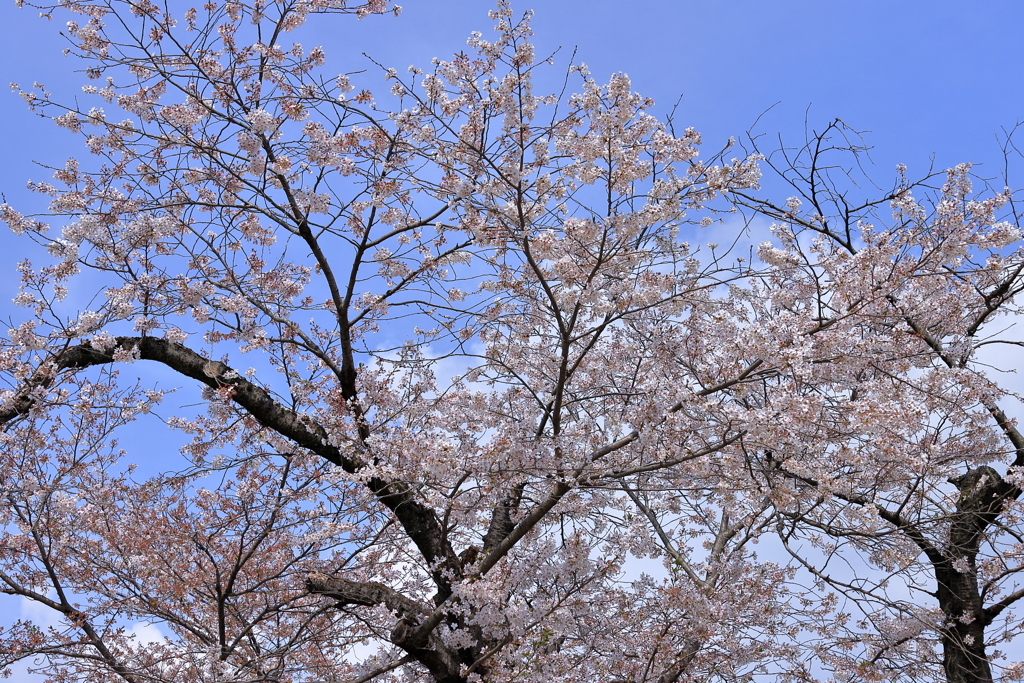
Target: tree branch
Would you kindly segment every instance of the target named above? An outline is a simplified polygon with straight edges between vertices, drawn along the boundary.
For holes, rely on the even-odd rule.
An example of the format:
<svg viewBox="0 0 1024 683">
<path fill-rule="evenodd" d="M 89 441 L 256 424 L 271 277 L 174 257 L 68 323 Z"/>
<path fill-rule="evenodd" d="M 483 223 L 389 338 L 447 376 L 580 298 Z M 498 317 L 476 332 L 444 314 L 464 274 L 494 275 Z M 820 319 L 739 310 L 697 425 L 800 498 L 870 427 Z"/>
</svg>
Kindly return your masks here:
<svg viewBox="0 0 1024 683">
<path fill-rule="evenodd" d="M 401 617 L 412 617 L 427 611 L 425 606 L 378 582 L 359 582 L 331 576 L 318 572 L 307 574 L 305 581 L 307 590 L 313 594 L 323 595 L 337 600 L 339 605 L 349 605 L 372 606 L 383 604 Z"/>
<path fill-rule="evenodd" d="M 114 347 L 107 351 L 98 350 L 87 343 L 68 348 L 56 354 L 36 371 L 9 406 L 0 411 L 0 425 L 28 412 L 37 404 L 37 389 L 50 387 L 60 371 L 113 363 L 118 351 L 128 351 L 140 359 L 158 362 L 211 388 L 230 387 L 232 400 L 263 426 L 354 474 L 367 466 L 362 459 L 350 456 L 330 442 L 326 430 L 309 417 L 284 407 L 262 388 L 246 379 L 223 363 L 209 359 L 178 343 L 147 337 L 116 337 Z M 409 485 L 401 481 L 370 477 L 365 484 L 383 505 L 391 510 L 428 563 L 438 567 L 433 573 L 440 601 L 450 594 L 450 582 L 442 573 L 446 568 L 461 574 L 457 557 L 447 542 L 436 513 L 415 498 Z"/>
</svg>

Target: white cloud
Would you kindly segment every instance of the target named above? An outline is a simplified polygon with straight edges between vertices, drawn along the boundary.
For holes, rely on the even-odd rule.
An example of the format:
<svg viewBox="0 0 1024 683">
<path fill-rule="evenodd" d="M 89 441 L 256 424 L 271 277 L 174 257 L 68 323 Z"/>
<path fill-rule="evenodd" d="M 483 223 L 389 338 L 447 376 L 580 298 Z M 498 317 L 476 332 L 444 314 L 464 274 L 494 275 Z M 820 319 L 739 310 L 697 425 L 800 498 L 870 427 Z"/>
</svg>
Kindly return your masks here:
<svg viewBox="0 0 1024 683">
<path fill-rule="evenodd" d="M 129 634 L 135 635 L 137 645 L 146 645 L 156 643 L 162 643 L 166 636 L 155 624 L 140 622 L 132 625 L 128 630 Z"/>
<path fill-rule="evenodd" d="M 41 628 L 45 628 L 50 626 L 59 627 L 63 625 L 60 614 L 54 610 L 38 602 L 22 597 L 20 603 L 20 618 L 24 620 L 30 621 Z M 56 598 L 56 593 L 51 590 L 46 592 L 46 597 L 51 598 Z"/>
<path fill-rule="evenodd" d="M 658 581 L 668 578 L 669 574 L 661 558 L 640 558 L 630 554 L 622 566 L 619 580 L 626 583 L 631 583 L 640 579 L 643 574 L 651 577 Z"/>
</svg>

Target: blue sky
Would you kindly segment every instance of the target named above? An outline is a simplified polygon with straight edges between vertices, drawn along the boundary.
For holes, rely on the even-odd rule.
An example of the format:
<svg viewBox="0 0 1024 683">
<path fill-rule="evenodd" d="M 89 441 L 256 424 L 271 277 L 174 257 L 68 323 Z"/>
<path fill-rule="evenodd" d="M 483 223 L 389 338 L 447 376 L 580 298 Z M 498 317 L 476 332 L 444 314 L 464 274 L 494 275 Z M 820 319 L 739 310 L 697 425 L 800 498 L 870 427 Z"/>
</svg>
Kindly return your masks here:
<svg viewBox="0 0 1024 683">
<path fill-rule="evenodd" d="M 866 134 L 875 166 L 866 169 L 881 186 L 890 184 L 896 163 L 907 163 L 912 178 L 926 173 L 933 159 L 938 170 L 966 161 L 977 163 L 982 176 L 999 177 L 1003 160 L 996 134 L 1024 120 L 1024 41 L 1024 1 L 980 0 L 971 6 L 949 0 L 652 0 L 630 3 L 607 0 L 545 0 L 532 3 L 513 1 L 517 13 L 533 8 L 538 56 L 559 50 L 551 79 L 558 78 L 574 50 L 601 83 L 618 70 L 630 76 L 637 91 L 656 100 L 655 114 L 664 116 L 681 96 L 676 125 L 693 126 L 703 134 L 707 153 L 716 152 L 731 135 L 741 139 L 754 124 L 769 149 L 779 136 L 789 145 L 803 141 L 805 125 L 818 130 L 837 117 Z M 401 17 L 373 17 L 359 23 L 347 16 L 309 24 L 286 38 L 327 48 L 329 67 L 341 71 L 375 68 L 361 53 L 402 71 L 412 63 L 426 67 L 434 56 L 444 59 L 466 47 L 466 38 L 472 30 L 489 32 L 491 0 L 407 0 Z M 11 0 L 0 3 L 0 82 L 43 83 L 53 91 L 74 95 L 84 80 L 73 57 L 62 57 L 64 16 L 45 21 L 31 8 L 17 9 Z M 62 165 L 67 156 L 83 153 L 79 139 L 28 112 L 19 97 L 0 90 L 0 120 L 5 124 L 4 163 L 0 165 L 0 192 L 24 213 L 41 202 L 24 191 L 26 179 L 49 180 L 49 172 L 34 166 L 33 161 Z M 0 283 L 12 289 L 17 281 L 13 265 L 25 256 L 25 241 L 16 241 L 0 233 Z M 772 193 L 777 201 L 792 193 L 781 187 Z"/>
<path fill-rule="evenodd" d="M 1024 119 L 1024 41 L 1024 2 L 984 0 L 971 4 L 941 0 L 772 0 L 612 2 L 608 0 L 550 0 L 513 4 L 517 12 L 532 8 L 539 55 L 561 47 L 560 62 L 564 63 L 574 50 L 600 80 L 617 71 L 628 73 L 638 91 L 655 99 L 663 115 L 682 94 L 677 122 L 701 130 L 709 149 L 716 148 L 732 134 L 740 138 L 762 113 L 774 106 L 758 125 L 758 131 L 796 141 L 802 138 L 806 111 L 813 129 L 838 116 L 858 130 L 868 130 L 879 179 L 888 178 L 898 161 L 924 170 L 933 154 L 939 168 L 970 160 L 995 176 L 1001 159 L 995 133 Z M 332 65 L 352 69 L 366 63 L 360 52 L 401 69 L 462 50 L 470 30 L 489 31 L 488 0 L 408 0 L 401 18 L 377 17 L 361 22 L 331 20 L 311 36 L 290 34 L 310 47 L 316 39 L 326 46 Z M 79 65 L 60 55 L 62 18 L 46 21 L 30 8 L 19 10 L 8 0 L 0 8 L 0 65 L 4 82 L 40 80 L 52 88 L 81 83 L 71 72 Z M 11 200 L 20 194 L 27 177 L 43 178 L 31 161 L 59 162 L 80 144 L 71 136 L 31 116 L 17 97 L 0 92 L 0 114 L 7 136 L 0 188 Z"/>
<path fill-rule="evenodd" d="M 1002 159 L 996 134 L 1024 119 L 1024 1 L 980 0 L 970 5 L 949 0 L 656 0 L 628 2 L 605 0 L 547 0 L 513 3 L 517 12 L 532 8 L 539 55 L 562 48 L 557 61 L 563 67 L 574 49 L 600 82 L 618 70 L 631 76 L 635 89 L 659 102 L 654 114 L 665 114 L 682 94 L 676 122 L 702 131 L 709 152 L 716 150 L 731 136 L 741 137 L 763 113 L 757 131 L 795 144 L 803 139 L 805 123 L 818 130 L 837 116 L 867 135 L 876 167 L 868 170 L 885 186 L 897 162 L 907 163 L 913 176 L 926 171 L 933 156 L 939 169 L 965 161 L 981 164 L 981 175 L 998 176 Z M 464 48 L 470 30 L 489 31 L 489 0 L 407 0 L 401 18 L 373 18 L 358 25 L 348 19 L 311 28 L 316 38 L 293 34 L 310 47 L 321 41 L 338 71 L 372 66 L 359 54 L 364 51 L 388 66 L 428 65 L 434 55 L 443 59 Z M 81 65 L 61 56 L 62 40 L 58 34 L 66 19 L 42 20 L 32 8 L 16 9 L 12 0 L 0 4 L 0 80 L 28 85 L 39 80 L 53 90 L 74 91 L 83 79 L 72 72 Z M 56 164 L 81 151 L 78 139 L 29 113 L 17 96 L 0 91 L 0 117 L 5 135 L 0 191 L 19 208 L 35 202 L 24 191 L 26 179 L 49 179 L 32 161 Z M 0 285 L 0 317 L 6 317 L 17 280 L 13 264 L 23 256 L 24 242 L 0 234 Z M 1014 177 L 1024 187 L 1024 162 Z M 15 674 L 15 683 L 32 679 Z"/>
</svg>

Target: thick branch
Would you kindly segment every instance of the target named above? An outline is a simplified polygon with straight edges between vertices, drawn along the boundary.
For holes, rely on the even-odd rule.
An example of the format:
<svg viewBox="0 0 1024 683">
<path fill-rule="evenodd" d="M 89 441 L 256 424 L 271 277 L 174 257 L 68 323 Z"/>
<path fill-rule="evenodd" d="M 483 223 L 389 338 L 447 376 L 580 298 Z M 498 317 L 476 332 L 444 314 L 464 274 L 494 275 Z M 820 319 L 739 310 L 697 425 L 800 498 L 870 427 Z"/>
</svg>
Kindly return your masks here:
<svg viewBox="0 0 1024 683">
<path fill-rule="evenodd" d="M 382 675 L 414 661 L 415 658 L 410 655 L 406 655 L 400 659 L 387 665 L 380 667 L 347 683 L 366 683 Z"/>
<path fill-rule="evenodd" d="M 378 582 L 357 582 L 317 572 L 308 574 L 305 581 L 306 587 L 310 593 L 322 595 L 335 599 L 341 605 L 373 606 L 383 604 L 401 617 L 413 617 L 426 611 L 423 605 Z"/>
<path fill-rule="evenodd" d="M 357 473 L 367 463 L 346 453 L 329 441 L 327 431 L 313 420 L 281 405 L 264 389 L 246 379 L 223 363 L 209 359 L 178 343 L 147 337 L 117 337 L 113 348 L 108 351 L 100 351 L 87 344 L 71 347 L 56 354 L 31 377 L 9 406 L 0 411 L 0 425 L 29 412 L 36 403 L 36 389 L 49 387 L 61 370 L 81 368 L 112 363 L 117 351 L 136 353 L 139 359 L 158 362 L 211 388 L 230 387 L 232 400 L 263 426 L 352 473 Z M 415 499 L 410 487 L 404 482 L 372 477 L 365 483 L 379 501 L 391 510 L 428 563 L 436 566 L 443 565 L 458 571 L 458 559 L 446 540 L 435 512 Z M 450 592 L 450 583 L 439 568 L 433 575 L 442 601 Z"/>
<path fill-rule="evenodd" d="M 1024 597 L 1024 588 L 1015 591 L 1007 595 L 997 602 L 985 608 L 982 612 L 983 615 L 982 620 L 983 625 L 987 626 L 1003 611 L 1017 601 Z"/>
<path fill-rule="evenodd" d="M 485 556 L 496 548 L 506 538 L 510 535 L 515 528 L 515 523 L 512 518 L 514 513 L 518 508 L 525 488 L 525 483 L 514 486 L 512 491 L 499 502 L 494 508 L 488 530 L 484 538 L 482 551 Z"/>
<path fill-rule="evenodd" d="M 305 581 L 307 589 L 310 593 L 321 595 L 337 600 L 339 606 L 356 605 L 369 607 L 383 605 L 398 615 L 399 619 L 391 634 L 391 641 L 406 651 L 410 655 L 399 662 L 405 663 L 415 658 L 430 671 L 436 681 L 462 683 L 459 678 L 460 664 L 456 656 L 441 640 L 436 634 L 430 633 L 421 639 L 416 637 L 415 628 L 427 610 L 425 606 L 378 582 L 358 582 L 315 572 L 307 575 Z M 396 663 L 389 669 L 379 670 L 374 676 L 400 666 Z"/>
</svg>

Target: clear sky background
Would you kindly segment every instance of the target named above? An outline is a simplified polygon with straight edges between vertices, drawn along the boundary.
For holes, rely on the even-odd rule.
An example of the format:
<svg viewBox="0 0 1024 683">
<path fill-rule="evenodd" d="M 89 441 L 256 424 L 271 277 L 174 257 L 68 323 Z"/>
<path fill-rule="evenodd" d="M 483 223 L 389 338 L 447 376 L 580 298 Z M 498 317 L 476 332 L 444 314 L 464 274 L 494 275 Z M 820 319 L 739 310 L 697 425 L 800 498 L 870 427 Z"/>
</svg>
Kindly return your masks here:
<svg viewBox="0 0 1024 683">
<path fill-rule="evenodd" d="M 793 141 L 802 140 L 805 112 L 813 129 L 839 117 L 855 128 L 869 131 L 880 178 L 889 176 L 896 161 L 924 169 L 933 155 L 941 168 L 965 161 L 982 163 L 995 174 L 1001 158 L 994 134 L 1024 118 L 1024 3 L 1017 0 L 979 0 L 971 4 L 946 0 L 656 0 L 635 3 L 607 0 L 535 0 L 513 4 L 517 12 L 533 8 L 538 55 L 561 49 L 558 59 L 563 66 L 574 49 L 599 81 L 619 70 L 631 76 L 636 90 L 655 99 L 663 115 L 682 94 L 677 123 L 694 126 L 715 149 L 732 134 L 739 137 L 768 109 L 775 106 L 761 121 L 757 130 Z M 426 67 L 433 56 L 444 58 L 464 48 L 470 30 L 490 31 L 489 0 L 406 0 L 401 18 L 375 17 L 358 23 L 348 18 L 331 18 L 316 27 L 312 38 L 306 28 L 289 35 L 311 47 L 318 41 L 328 50 L 329 64 L 345 70 L 368 66 L 360 52 L 401 70 L 412 62 Z M 32 8 L 18 10 L 10 0 L 0 5 L 0 66 L 4 82 L 32 83 L 35 79 L 54 89 L 82 82 L 73 58 L 61 56 L 63 18 L 40 19 Z M 41 177 L 32 160 L 59 162 L 79 144 L 70 134 L 33 119 L 16 96 L 0 93 L 0 116 L 5 128 L 0 188 L 10 199 L 19 193 L 27 176 Z"/>
<path fill-rule="evenodd" d="M 911 177 L 925 174 L 933 161 L 939 170 L 969 160 L 983 176 L 999 177 L 1003 161 L 997 135 L 1024 119 L 1024 0 L 978 0 L 971 5 L 951 0 L 629 0 L 513 0 L 516 13 L 533 8 L 538 56 L 556 52 L 557 68 L 548 70 L 554 87 L 574 50 L 601 83 L 619 70 L 630 76 L 637 91 L 656 100 L 655 115 L 666 115 L 678 99 L 677 126 L 693 126 L 703 134 L 707 153 L 717 152 L 731 135 L 741 139 L 754 124 L 769 149 L 778 135 L 789 145 L 803 141 L 805 128 L 820 130 L 837 117 L 861 132 L 873 148 L 869 172 L 882 187 L 890 183 L 896 163 L 907 163 Z M 434 56 L 444 59 L 465 48 L 470 31 L 490 32 L 491 0 L 406 0 L 401 17 L 372 17 L 359 23 L 350 17 L 323 17 L 284 38 L 326 47 L 331 70 L 377 69 L 361 53 L 402 71 L 411 63 L 427 67 Z M 74 95 L 85 80 L 75 59 L 61 55 L 65 43 L 59 33 L 68 17 L 41 19 L 33 8 L 16 9 L 13 0 L 0 0 L 0 80 L 29 86 L 37 80 L 55 92 Z M 69 154 L 84 155 L 80 139 L 29 113 L 18 96 L 0 90 L 0 116 L 3 132 L 0 192 L 23 213 L 42 204 L 23 190 L 27 179 L 49 180 L 49 172 L 34 166 L 33 161 L 62 165 Z M 0 233 L 0 284 L 16 283 L 13 265 L 24 256 L 25 243 Z M 1020 163 L 1017 185 L 1024 186 L 1024 161 Z M 780 187 L 775 200 L 785 198 L 786 190 Z"/>
<path fill-rule="evenodd" d="M 563 69 L 574 50 L 601 83 L 618 70 L 629 74 L 636 90 L 658 101 L 654 114 L 665 115 L 682 94 L 676 123 L 702 132 L 709 151 L 717 151 L 730 136 L 741 138 L 760 116 L 757 131 L 795 144 L 803 140 L 805 123 L 818 130 L 837 117 L 866 134 L 876 166 L 869 170 L 883 186 L 890 182 L 896 162 L 907 163 L 913 176 L 925 172 L 933 160 L 940 169 L 966 160 L 980 165 L 982 175 L 999 176 L 1003 160 L 996 134 L 1024 120 L 1024 0 L 874 0 L 615 0 L 535 0 L 513 3 L 517 13 L 532 8 L 539 56 L 561 49 L 556 59 Z M 371 66 L 360 53 L 401 70 L 413 63 L 426 67 L 434 56 L 444 59 L 461 50 L 470 31 L 490 32 L 489 0 L 406 0 L 401 18 L 375 17 L 358 23 L 349 18 L 334 18 L 287 36 L 310 47 L 321 43 L 327 50 L 330 67 L 340 72 Z M 44 21 L 30 8 L 16 9 L 12 0 L 4 0 L 0 8 L 0 80 L 28 85 L 38 80 L 54 91 L 73 92 L 82 84 L 81 64 L 61 55 L 64 16 Z M 33 161 L 59 165 L 71 154 L 84 156 L 80 139 L 29 113 L 18 96 L 0 91 L 0 121 L 3 125 L 0 171 L 0 192 L 19 209 L 39 204 L 23 190 L 27 179 L 48 180 L 48 173 L 33 166 Z M 17 280 L 13 265 L 24 256 L 24 243 L 0 233 L 0 319 L 8 315 Z M 17 616 L 13 601 L 0 599 L 0 621 Z M 1024 187 L 1024 162 L 1013 179 Z M 33 680 L 16 672 L 14 683 Z"/>
</svg>

